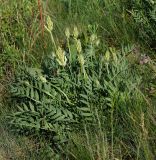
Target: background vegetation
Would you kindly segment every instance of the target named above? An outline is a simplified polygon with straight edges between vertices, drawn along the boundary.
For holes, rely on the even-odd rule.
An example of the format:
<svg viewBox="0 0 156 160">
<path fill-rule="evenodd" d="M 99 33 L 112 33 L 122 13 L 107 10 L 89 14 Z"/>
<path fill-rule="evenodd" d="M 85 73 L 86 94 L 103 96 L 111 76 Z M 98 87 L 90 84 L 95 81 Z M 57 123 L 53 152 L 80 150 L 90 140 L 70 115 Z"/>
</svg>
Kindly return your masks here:
<svg viewBox="0 0 156 160">
<path fill-rule="evenodd" d="M 156 22 L 156 0 L 104 0 L 13 0 L 0 0 L 0 67 L 0 159 L 5 160 L 12 159 L 19 160 L 23 159 L 42 160 L 54 159 L 81 160 L 154 160 L 156 157 L 156 100 L 156 67 L 155 56 L 156 34 L 155 30 Z"/>
</svg>

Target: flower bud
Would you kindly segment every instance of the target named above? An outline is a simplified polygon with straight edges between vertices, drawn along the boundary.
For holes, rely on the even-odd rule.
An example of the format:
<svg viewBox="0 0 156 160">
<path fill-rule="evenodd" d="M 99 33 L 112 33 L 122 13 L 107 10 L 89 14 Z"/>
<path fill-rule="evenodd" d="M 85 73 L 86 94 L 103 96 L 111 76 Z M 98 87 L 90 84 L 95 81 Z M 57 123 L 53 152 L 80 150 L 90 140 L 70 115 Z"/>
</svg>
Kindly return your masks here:
<svg viewBox="0 0 156 160">
<path fill-rule="evenodd" d="M 65 33 L 66 36 L 69 40 L 70 36 L 70 33 L 69 28 L 66 28 Z"/>
<path fill-rule="evenodd" d="M 73 33 L 75 39 L 77 39 L 79 34 L 77 27 L 75 25 Z"/>
<path fill-rule="evenodd" d="M 93 43 L 97 38 L 96 34 L 92 34 L 90 38 L 90 41 Z"/>
<path fill-rule="evenodd" d="M 42 82 L 45 83 L 47 82 L 46 78 L 41 75 L 40 77 L 39 77 Z"/>
<path fill-rule="evenodd" d="M 95 81 L 97 88 L 100 88 L 100 83 L 98 79 L 95 80 Z"/>
<path fill-rule="evenodd" d="M 62 66 L 65 66 L 67 61 L 67 59 L 65 55 L 65 51 L 61 49 L 63 48 L 59 47 L 58 48 L 56 52 L 56 55 L 58 63 Z"/>
<path fill-rule="evenodd" d="M 98 39 L 95 44 L 96 44 L 97 48 L 99 46 L 100 42 L 100 40 Z"/>
<path fill-rule="evenodd" d="M 80 65 L 83 66 L 85 62 L 84 58 L 82 54 L 80 54 L 78 58 L 79 60 Z"/>
<path fill-rule="evenodd" d="M 53 23 L 49 15 L 47 18 L 47 27 L 49 31 L 52 31 L 53 29 Z"/>
<path fill-rule="evenodd" d="M 78 53 L 81 53 L 82 49 L 81 42 L 80 40 L 76 40 L 76 46 Z"/>
<path fill-rule="evenodd" d="M 110 52 L 107 50 L 105 54 L 104 58 L 106 62 L 109 62 L 110 58 Z"/>
</svg>

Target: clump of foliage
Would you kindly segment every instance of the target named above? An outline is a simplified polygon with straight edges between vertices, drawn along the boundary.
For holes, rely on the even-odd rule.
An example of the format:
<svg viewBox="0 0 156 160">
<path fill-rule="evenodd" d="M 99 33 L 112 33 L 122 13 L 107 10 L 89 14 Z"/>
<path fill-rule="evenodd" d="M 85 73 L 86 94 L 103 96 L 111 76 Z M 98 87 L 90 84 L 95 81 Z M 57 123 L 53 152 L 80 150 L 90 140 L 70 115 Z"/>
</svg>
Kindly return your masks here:
<svg viewBox="0 0 156 160">
<path fill-rule="evenodd" d="M 106 158 L 117 158 L 120 156 L 124 159 L 135 157 L 140 158 L 143 156 L 150 158 L 153 156 L 148 146 L 150 142 L 148 142 L 145 125 L 146 124 L 144 116 L 147 110 L 147 104 L 143 94 L 140 90 L 142 78 L 134 64 L 129 63 L 127 55 L 134 53 L 134 46 L 124 47 L 120 50 L 111 47 L 103 49 L 102 50 L 100 40 L 89 25 L 89 31 L 86 33 L 79 33 L 77 26 L 73 28 L 73 32 L 68 28 L 65 30 L 66 42 L 63 47 L 56 44 L 53 34 L 53 23 L 49 16 L 45 27 L 51 38 L 54 51 L 47 57 L 45 59 L 40 69 L 24 67 L 18 75 L 17 73 L 15 81 L 11 86 L 12 97 L 15 103 L 15 111 L 10 117 L 10 123 L 20 132 L 29 134 L 38 135 L 50 143 L 55 152 L 61 152 L 62 156 L 73 157 L 75 150 L 71 150 L 72 148 L 69 142 L 72 141 L 71 135 L 74 135 L 78 130 L 82 137 L 87 137 L 87 145 L 86 150 L 89 146 L 89 151 L 86 151 L 94 160 L 97 155 Z M 97 128 L 101 122 L 101 136 L 107 135 L 105 139 L 109 142 L 101 145 L 106 144 L 111 148 L 110 151 L 99 153 L 95 146 L 92 146 L 90 139 L 91 133 L 96 134 Z M 115 148 L 121 146 L 121 152 L 127 152 L 123 155 L 120 155 Z M 139 139 L 135 134 L 135 129 L 139 133 Z M 76 146 L 83 147 L 76 142 L 73 142 Z M 124 149 L 130 145 L 133 149 Z M 140 117 L 135 117 L 137 114 L 143 115 Z M 140 142 L 142 135 L 145 139 Z M 140 130 L 143 130 L 143 134 L 140 134 Z M 99 139 L 96 145 L 100 145 Z M 76 155 L 82 158 L 83 155 Z M 132 132 L 127 132 L 131 128 Z M 138 152 L 143 152 L 142 156 Z M 142 124 L 138 129 L 139 123 Z M 133 150 L 138 149 L 137 153 Z M 132 120 L 134 120 L 134 124 L 132 124 Z M 120 141 L 123 143 L 119 145 Z M 94 141 L 91 136 L 92 141 Z"/>
<path fill-rule="evenodd" d="M 155 148 L 156 138 L 155 140 L 156 129 L 155 116 L 156 118 L 155 95 L 156 66 L 153 57 L 143 54 L 145 49 L 147 54 L 152 52 L 149 48 L 149 46 L 154 48 L 153 44 L 155 41 L 155 1 L 140 0 L 134 1 L 117 0 L 113 1 L 109 0 L 55 0 L 51 1 L 19 0 L 10 1 L 6 0 L 0 0 L 2 4 L 0 8 L 0 37 L 1 66 L 0 75 L 4 81 L 0 83 L 0 95 L 4 95 L 2 89 L 6 91 L 6 86 L 10 85 L 8 98 L 11 102 L 11 110 L 7 111 L 6 103 L 0 99 L 0 115 L 3 122 L 0 128 L 3 131 L 0 137 L 2 151 L 10 152 L 9 157 L 12 156 L 21 159 L 66 159 L 70 160 L 77 159 L 87 160 L 133 159 L 142 160 L 155 159 L 156 152 Z M 24 153 L 19 155 L 14 145 L 8 143 L 11 138 L 15 139 L 15 146 Z M 48 16 L 45 22 L 46 13 L 52 17 L 53 21 Z M 7 81 L 8 73 L 12 80 Z M 4 118 L 6 114 L 8 115 L 8 122 Z M 32 142 L 29 149 L 28 140 Z M 17 139 L 14 133 L 18 134 Z M 10 132 L 12 128 L 14 132 Z"/>
</svg>

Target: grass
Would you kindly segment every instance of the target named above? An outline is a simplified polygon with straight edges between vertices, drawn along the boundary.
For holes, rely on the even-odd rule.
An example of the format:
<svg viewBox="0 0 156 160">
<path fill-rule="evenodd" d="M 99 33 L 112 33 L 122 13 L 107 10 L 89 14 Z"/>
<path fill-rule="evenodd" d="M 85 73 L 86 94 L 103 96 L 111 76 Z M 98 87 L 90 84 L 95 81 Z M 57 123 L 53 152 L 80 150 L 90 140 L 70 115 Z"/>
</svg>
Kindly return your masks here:
<svg viewBox="0 0 156 160">
<path fill-rule="evenodd" d="M 155 50 L 153 46 L 155 33 L 153 31 L 154 24 L 153 19 L 149 20 L 149 13 L 153 14 L 154 7 L 148 2 L 141 3 L 115 0 L 66 0 L 40 1 L 42 6 L 42 13 L 39 7 L 37 1 L 6 1 L 0 0 L 3 4 L 0 8 L 0 22 L 2 22 L 0 28 L 0 48 L 1 56 L 0 63 L 1 67 L 0 74 L 0 159 L 44 159 L 91 160 L 154 160 L 156 153 L 156 119 L 156 104 L 155 100 L 156 94 L 156 86 L 155 82 L 156 76 Z M 70 123 L 65 122 L 65 128 L 71 128 L 69 133 L 63 127 L 61 117 L 57 117 L 58 124 L 53 117 L 48 118 L 51 106 L 58 108 L 62 107 L 64 110 L 59 113 L 63 115 L 67 108 L 73 114 L 77 114 L 78 118 L 76 120 L 78 124 L 72 122 L 73 118 Z M 23 98 L 27 87 L 22 84 L 25 80 L 32 85 L 30 91 L 38 89 L 38 96 L 37 101 L 41 102 L 41 110 L 38 109 L 40 106 L 33 102 L 34 97 L 33 92 L 26 96 L 29 99 Z M 37 123 L 37 118 L 32 109 L 39 113 L 41 120 L 41 128 L 36 130 L 32 126 L 31 130 L 28 128 L 19 126 L 27 121 L 30 125 L 30 119 Z M 44 28 L 44 34 L 42 27 L 47 25 L 47 16 L 51 17 L 54 29 L 50 33 Z M 73 35 L 68 38 L 66 32 L 68 28 L 71 35 L 75 27 L 78 27 L 79 35 L 75 39 Z M 45 88 L 37 88 L 38 84 L 42 82 L 44 87 L 44 80 L 53 86 L 49 89 Z M 19 90 L 22 85 L 24 92 L 19 91 L 18 95 L 11 92 L 10 86 L 14 87 Z M 50 106 L 46 108 L 44 105 L 50 94 L 52 102 Z M 57 128 L 55 131 L 51 131 L 46 124 L 56 124 Z M 93 116 L 91 122 L 86 119 L 86 115 L 90 116 L 91 112 Z M 42 73 L 37 72 L 31 68 L 41 69 Z M 24 102 L 28 108 L 21 108 Z M 59 52 L 64 56 L 63 61 L 60 57 Z M 55 58 L 51 58 L 52 53 L 56 53 Z M 152 41 L 148 39 L 147 33 L 151 36 Z M 68 135 L 65 139 L 62 132 Z M 11 116 L 21 112 L 21 118 L 20 115 Z M 65 63 L 65 57 L 70 60 Z M 34 107 L 28 105 L 30 101 Z M 135 16 L 131 13 L 136 10 Z M 143 12 L 141 6 L 145 7 Z M 144 17 L 140 17 L 141 12 Z M 30 69 L 25 72 L 25 68 Z M 19 111 L 17 105 L 21 107 Z M 80 39 L 81 44 L 77 43 Z M 62 50 L 56 50 L 60 47 Z M 42 14 L 43 20 L 40 19 Z M 53 136 L 54 132 L 57 136 Z M 10 127 L 10 122 L 13 123 Z"/>
</svg>

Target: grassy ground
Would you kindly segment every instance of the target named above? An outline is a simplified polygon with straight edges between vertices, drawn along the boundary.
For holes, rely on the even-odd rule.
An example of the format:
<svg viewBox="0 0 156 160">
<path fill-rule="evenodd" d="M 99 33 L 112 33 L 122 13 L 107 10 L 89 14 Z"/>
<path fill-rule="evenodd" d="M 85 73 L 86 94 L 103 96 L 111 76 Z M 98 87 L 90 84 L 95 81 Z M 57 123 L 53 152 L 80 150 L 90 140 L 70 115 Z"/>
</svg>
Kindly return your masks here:
<svg viewBox="0 0 156 160">
<path fill-rule="evenodd" d="M 155 6 L 148 2 L 143 3 L 114 0 L 67 0 L 25 1 L 23 0 L 7 1 L 0 0 L 1 4 L 0 9 L 0 49 L 0 112 L 0 159 L 4 160 L 15 159 L 49 160 L 53 159 L 86 160 L 154 160 L 156 153 L 156 100 L 156 67 L 154 42 L 155 32 L 153 29 L 155 25 L 151 17 L 149 22 L 145 11 L 152 14 Z M 19 132 L 20 128 L 19 122 L 23 123 L 27 120 L 20 121 L 22 117 L 14 116 L 18 119 L 7 119 L 11 114 L 17 112 L 17 106 L 21 100 L 26 103 L 33 102 L 25 99 L 20 95 L 17 96 L 10 93 L 10 86 L 20 86 L 19 82 L 26 80 L 31 84 L 31 73 L 33 76 L 34 71 L 26 72 L 22 70 L 29 67 L 41 69 L 45 72 L 48 83 L 55 84 L 55 91 L 46 89 L 42 91 L 38 99 L 43 104 L 44 102 L 41 97 L 45 92 L 55 97 L 53 103 L 57 106 L 65 106 L 72 112 L 68 97 L 75 104 L 84 106 L 86 103 L 82 104 L 78 101 L 76 96 L 83 94 L 87 96 L 87 104 L 93 113 L 93 120 L 91 124 L 85 120 L 77 125 L 70 124 L 71 131 L 68 135 L 68 143 L 64 143 L 59 149 L 60 142 L 56 145 L 50 138 L 53 133 L 46 129 L 46 124 L 41 130 L 34 132 L 34 128 L 27 134 Z M 67 64 L 67 67 L 62 67 L 48 59 L 51 54 L 57 50 L 60 45 L 67 53 L 67 58 L 70 53 L 79 53 L 78 60 L 73 63 Z M 77 38 L 68 39 L 67 27 L 72 35 L 75 25 L 80 33 Z M 46 30 L 47 22 L 47 16 L 50 16 L 53 23 L 52 35 Z M 44 74 L 39 74 L 35 83 L 41 82 L 46 79 Z M 10 121 L 16 121 L 16 126 L 10 125 Z M 82 46 L 78 46 L 77 40 L 80 40 Z M 56 133 L 61 135 L 60 127 Z M 139 12 L 142 4 L 144 11 Z M 93 84 L 92 91 L 88 88 Z M 56 62 L 61 63 L 58 58 Z M 103 60 L 100 56 L 104 57 L 104 65 Z M 38 111 L 42 117 L 42 112 Z M 46 122 L 52 122 L 51 119 Z M 50 108 L 46 108 L 45 112 Z M 88 81 L 85 80 L 89 77 Z"/>
</svg>

